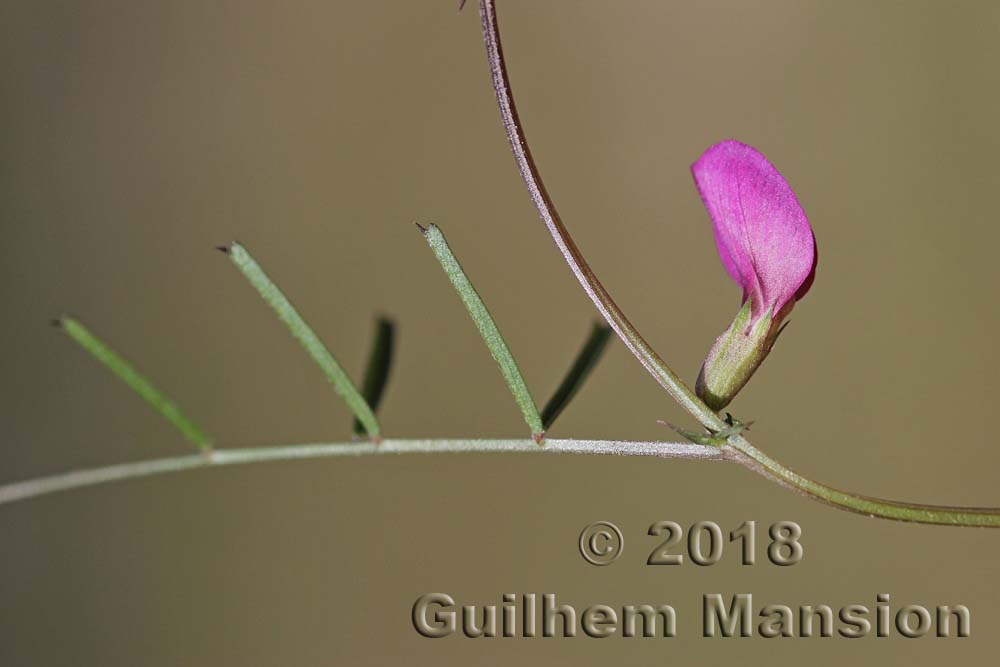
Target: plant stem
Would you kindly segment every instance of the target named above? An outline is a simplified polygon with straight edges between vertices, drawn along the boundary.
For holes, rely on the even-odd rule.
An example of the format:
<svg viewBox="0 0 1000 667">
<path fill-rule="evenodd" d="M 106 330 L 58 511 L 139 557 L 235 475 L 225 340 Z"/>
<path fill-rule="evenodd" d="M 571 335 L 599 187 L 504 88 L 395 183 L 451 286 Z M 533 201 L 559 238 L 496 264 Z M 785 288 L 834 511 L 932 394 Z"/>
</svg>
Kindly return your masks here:
<svg viewBox="0 0 1000 667">
<path fill-rule="evenodd" d="M 512 149 L 517 166 L 537 210 L 560 252 L 585 291 L 604 318 L 632 353 L 665 390 L 683 407 L 707 428 L 718 430 L 724 427 L 722 420 L 696 396 L 646 341 L 623 313 L 591 268 L 564 225 L 544 185 L 527 143 L 516 109 L 506 70 L 493 0 L 480 0 L 480 11 L 486 51 L 502 122 Z"/>
<path fill-rule="evenodd" d="M 816 483 L 797 475 L 760 453 L 771 464 L 766 468 L 731 446 L 719 447 L 686 443 L 603 440 L 547 439 L 544 449 L 528 439 L 387 439 L 378 444 L 371 442 L 348 442 L 233 449 L 217 449 L 200 454 L 150 460 L 74 471 L 0 486 L 0 505 L 66 490 L 184 470 L 273 461 L 336 457 L 376 456 L 402 454 L 481 453 L 538 453 L 592 455 L 637 456 L 671 459 L 732 461 L 811 498 L 839 508 L 875 517 L 930 524 L 963 526 L 1000 527 L 1000 510 L 921 505 L 871 498 L 843 492 Z"/>
<path fill-rule="evenodd" d="M 385 439 L 379 444 L 368 442 L 329 443 L 236 449 L 218 449 L 202 454 L 150 460 L 74 471 L 0 486 L 0 504 L 9 503 L 55 492 L 103 483 L 191 469 L 270 461 L 305 459 L 338 456 L 374 456 L 415 453 L 546 453 L 645 456 L 663 458 L 723 460 L 729 456 L 720 448 L 686 443 L 596 440 L 548 439 L 544 448 L 527 439 Z"/>
<path fill-rule="evenodd" d="M 730 443 L 722 448 L 731 454 L 733 461 L 769 479 L 809 497 L 837 508 L 871 517 L 926 524 L 973 527 L 1000 527 L 1000 508 L 982 508 L 929 505 L 903 502 L 866 496 L 836 489 L 802 476 L 760 451 L 743 438 L 738 436 L 730 439 Z"/>
</svg>

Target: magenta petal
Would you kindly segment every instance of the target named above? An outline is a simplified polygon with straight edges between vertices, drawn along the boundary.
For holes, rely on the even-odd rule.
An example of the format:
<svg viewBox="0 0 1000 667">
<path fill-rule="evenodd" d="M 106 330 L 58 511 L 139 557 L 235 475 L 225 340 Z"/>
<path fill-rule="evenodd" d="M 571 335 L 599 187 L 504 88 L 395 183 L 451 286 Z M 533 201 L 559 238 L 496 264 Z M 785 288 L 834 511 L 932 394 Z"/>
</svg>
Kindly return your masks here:
<svg viewBox="0 0 1000 667">
<path fill-rule="evenodd" d="M 753 147 L 731 140 L 711 146 L 691 168 L 698 190 L 711 218 L 718 252 L 727 272 L 743 289 L 743 299 L 751 299 L 751 316 L 754 320 L 769 309 L 776 313 L 791 300 L 802 297 L 809 287 L 816 257 L 814 236 L 805 214 L 788 184 L 771 163 Z"/>
</svg>

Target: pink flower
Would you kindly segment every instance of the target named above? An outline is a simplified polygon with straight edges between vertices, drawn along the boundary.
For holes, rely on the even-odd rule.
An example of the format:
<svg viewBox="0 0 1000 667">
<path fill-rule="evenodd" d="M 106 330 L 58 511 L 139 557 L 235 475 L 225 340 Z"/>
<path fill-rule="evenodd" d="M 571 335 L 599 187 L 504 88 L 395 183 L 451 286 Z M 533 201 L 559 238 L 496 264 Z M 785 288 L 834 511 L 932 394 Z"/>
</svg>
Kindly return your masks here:
<svg viewBox="0 0 1000 667">
<path fill-rule="evenodd" d="M 698 190 L 711 218 L 718 252 L 728 274 L 743 290 L 742 307 L 732 325 L 716 342 L 702 367 L 696 389 L 699 396 L 716 411 L 724 408 L 749 379 L 770 350 L 786 316 L 811 287 L 817 259 L 815 239 L 807 218 L 789 185 L 771 163 L 753 147 L 731 140 L 711 146 L 691 168 Z"/>
</svg>

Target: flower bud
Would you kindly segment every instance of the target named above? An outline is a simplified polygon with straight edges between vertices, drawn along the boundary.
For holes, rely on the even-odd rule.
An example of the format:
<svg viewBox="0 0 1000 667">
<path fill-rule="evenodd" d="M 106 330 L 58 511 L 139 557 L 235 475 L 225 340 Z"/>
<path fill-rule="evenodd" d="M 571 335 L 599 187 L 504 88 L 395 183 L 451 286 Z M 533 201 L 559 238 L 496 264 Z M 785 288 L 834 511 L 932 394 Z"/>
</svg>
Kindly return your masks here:
<svg viewBox="0 0 1000 667">
<path fill-rule="evenodd" d="M 704 204 L 711 218 L 719 256 L 728 274 L 743 290 L 742 306 L 730 327 L 717 339 L 703 365 L 696 386 L 696 393 L 715 411 L 723 409 L 747 382 L 770 351 L 782 327 L 782 322 L 811 286 L 817 259 L 815 239 L 807 218 L 787 182 L 766 158 L 754 148 L 736 141 L 725 141 L 708 149 L 692 167 L 692 173 Z"/>
</svg>

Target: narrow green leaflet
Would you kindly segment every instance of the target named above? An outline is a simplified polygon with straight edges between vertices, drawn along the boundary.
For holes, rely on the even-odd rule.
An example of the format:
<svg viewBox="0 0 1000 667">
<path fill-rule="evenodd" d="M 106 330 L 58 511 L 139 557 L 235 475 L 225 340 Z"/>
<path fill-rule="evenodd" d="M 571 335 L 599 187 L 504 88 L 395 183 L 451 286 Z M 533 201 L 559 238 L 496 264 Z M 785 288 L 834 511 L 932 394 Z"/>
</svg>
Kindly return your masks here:
<svg viewBox="0 0 1000 667">
<path fill-rule="evenodd" d="M 502 375 L 536 441 L 541 445 L 544 432 L 543 423 L 518 367 L 509 349 L 482 300 L 474 288 L 449 247 L 443 234 L 436 225 L 432 224 L 426 228 L 418 226 L 445 272 L 456 290 L 500 369 Z"/>
<path fill-rule="evenodd" d="M 98 338 L 76 319 L 69 317 L 62 317 L 52 323 L 57 326 L 86 351 L 115 375 L 159 414 L 176 428 L 191 442 L 204 451 L 211 450 L 211 440 L 197 425 L 183 414 L 176 404 L 160 391 L 144 376 L 103 341 Z"/>
<path fill-rule="evenodd" d="M 380 439 L 380 426 L 371 408 L 348 377 L 340 365 L 286 297 L 266 274 L 260 266 L 242 245 L 234 242 L 230 246 L 220 248 L 229 258 L 277 315 L 321 370 L 361 423 L 369 436 L 375 440 Z"/>
<path fill-rule="evenodd" d="M 377 413 L 390 373 L 393 359 L 395 338 L 395 325 L 393 321 L 381 316 L 377 321 L 371 350 L 362 386 L 362 395 L 372 410 Z M 354 424 L 354 433 L 360 435 L 364 433 L 364 425 L 355 417 Z"/>
</svg>

